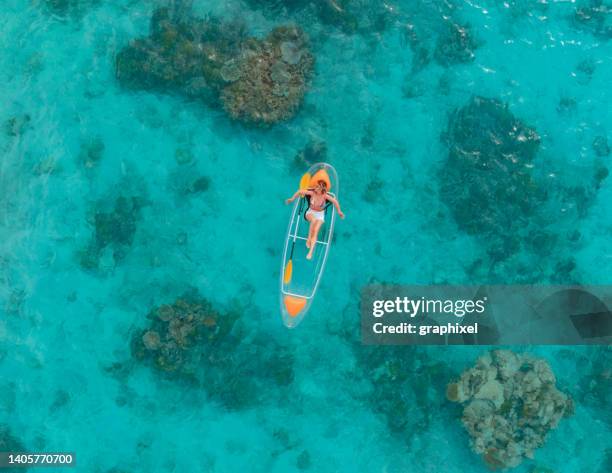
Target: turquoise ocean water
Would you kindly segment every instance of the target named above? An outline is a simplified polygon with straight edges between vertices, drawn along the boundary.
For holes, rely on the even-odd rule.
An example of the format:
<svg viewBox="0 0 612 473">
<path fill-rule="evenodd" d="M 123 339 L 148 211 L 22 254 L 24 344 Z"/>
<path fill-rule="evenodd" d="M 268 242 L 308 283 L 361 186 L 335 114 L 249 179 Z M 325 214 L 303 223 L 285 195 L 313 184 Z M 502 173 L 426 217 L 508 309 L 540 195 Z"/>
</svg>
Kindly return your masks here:
<svg viewBox="0 0 612 473">
<path fill-rule="evenodd" d="M 75 451 L 80 472 L 289 472 L 487 472 L 482 460 L 471 452 L 457 406 L 445 401 L 444 386 L 486 350 L 482 348 L 395 349 L 384 353 L 410 371 L 409 380 L 378 393 L 376 353 L 359 345 L 359 288 L 372 281 L 407 283 L 611 283 L 612 181 L 605 175 L 612 161 L 607 143 L 611 143 L 612 5 L 606 1 L 455 0 L 347 1 L 328 2 L 240 0 L 172 3 L 182 14 L 242 21 L 249 35 L 263 37 L 278 24 L 295 23 L 306 31 L 317 63 L 302 105 L 295 118 L 263 129 L 234 122 L 221 110 L 172 93 L 126 89 L 115 78 L 115 57 L 132 39 L 148 35 L 152 12 L 170 2 L 151 0 L 4 0 L 0 6 L 0 241 L 0 425 L 4 443 L 13 440 L 29 451 Z M 541 188 L 551 196 L 526 243 L 500 259 L 492 256 L 492 233 L 465 231 L 439 190 L 450 149 L 446 133 L 453 111 L 466 106 L 474 95 L 497 99 L 519 120 L 536 131 L 541 141 L 531 166 Z M 219 309 L 238 306 L 245 335 L 235 349 L 257 360 L 279 345 L 290 354 L 291 378 L 279 384 L 257 369 L 278 373 L 279 366 L 254 362 L 255 394 L 246 406 L 227 405 L 200 385 L 162 375 L 134 358 L 129 340 L 148 324 L 146 316 L 155 307 L 173 302 L 192 287 Z M 325 276 L 311 312 L 297 330 L 287 331 L 280 322 L 278 286 L 281 252 L 289 214 L 282 201 L 296 189 L 307 160 L 332 162 L 341 178 L 340 199 L 347 218 L 338 225 Z M 612 469 L 610 352 L 603 348 L 521 347 L 547 359 L 557 374 L 559 388 L 575 397 L 577 411 L 550 434 L 546 444 L 514 471 L 603 472 Z M 112 230 L 126 235 L 119 254 L 106 248 L 87 260 L 98 215 L 114 213 L 123 224 Z M 509 205 L 508 215 L 522 228 L 529 225 Z M 122 198 L 134 203 L 122 214 L 115 203 Z M 458 28 L 470 35 L 468 44 L 450 33 Z"/>
</svg>

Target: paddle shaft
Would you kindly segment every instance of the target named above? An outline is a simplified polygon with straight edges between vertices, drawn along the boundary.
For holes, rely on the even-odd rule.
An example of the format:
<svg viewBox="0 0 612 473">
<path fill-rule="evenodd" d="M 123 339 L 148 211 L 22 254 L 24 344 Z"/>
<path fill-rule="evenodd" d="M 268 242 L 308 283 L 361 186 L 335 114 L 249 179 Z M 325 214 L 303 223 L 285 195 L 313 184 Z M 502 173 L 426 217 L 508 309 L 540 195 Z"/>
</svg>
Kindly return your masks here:
<svg viewBox="0 0 612 473">
<path fill-rule="evenodd" d="M 290 253 L 289 261 L 293 260 L 292 259 L 292 258 L 297 237 L 297 225 L 296 228 L 294 236 Z M 301 212 L 303 204 L 303 198 L 300 198 L 299 206 L 297 214 L 299 220 L 300 217 L 301 219 Z"/>
</svg>

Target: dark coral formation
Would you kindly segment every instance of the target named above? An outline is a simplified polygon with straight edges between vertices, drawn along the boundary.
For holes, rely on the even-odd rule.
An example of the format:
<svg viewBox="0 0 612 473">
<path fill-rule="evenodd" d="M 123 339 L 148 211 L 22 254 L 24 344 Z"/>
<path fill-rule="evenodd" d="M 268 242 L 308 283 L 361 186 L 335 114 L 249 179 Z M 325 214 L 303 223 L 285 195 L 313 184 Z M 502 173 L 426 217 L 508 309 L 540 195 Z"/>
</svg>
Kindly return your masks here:
<svg viewBox="0 0 612 473">
<path fill-rule="evenodd" d="M 412 70 L 414 74 L 420 71 L 428 65 L 431 59 L 430 51 L 426 44 L 421 39 L 421 35 L 417 31 L 416 25 L 411 24 L 407 24 L 403 30 L 403 42 L 408 45 L 412 51 L 413 55 L 412 60 Z"/>
<path fill-rule="evenodd" d="M 24 134 L 30 127 L 31 118 L 29 114 L 24 114 L 13 117 L 9 119 L 5 122 L 5 131 L 8 136 L 13 137 L 18 137 Z"/>
<path fill-rule="evenodd" d="M 96 166 L 102 158 L 104 153 L 105 147 L 104 142 L 98 137 L 93 137 L 83 141 L 79 153 L 78 159 L 83 166 L 87 168 L 92 168 Z"/>
<path fill-rule="evenodd" d="M 587 58 L 580 61 L 576 66 L 576 78 L 578 82 L 582 85 L 587 85 L 590 81 L 597 68 L 597 63 L 591 58 Z"/>
<path fill-rule="evenodd" d="M 440 188 L 442 200 L 448 205 L 458 226 L 469 234 L 485 236 L 490 240 L 491 246 L 507 255 L 516 251 L 525 231 L 525 221 L 533 215 L 544 197 L 535 184 L 532 174 L 532 162 L 537 152 L 540 140 L 536 131 L 515 117 L 504 104 L 497 100 L 474 96 L 469 103 L 451 115 L 445 139 L 449 147 L 449 155 L 440 174 Z"/>
<path fill-rule="evenodd" d="M 448 129 L 442 137 L 449 149 L 448 157 L 438 175 L 441 201 L 445 203 L 458 227 L 468 234 L 477 236 L 489 259 L 476 261 L 468 270 L 468 276 L 473 279 L 505 277 L 504 272 L 511 272 L 515 281 L 528 282 L 545 278 L 556 283 L 576 283 L 576 265 L 571 254 L 577 241 L 549 230 L 551 226 L 561 217 L 566 225 L 577 225 L 580 219 L 585 217 L 609 171 L 600 158 L 595 162 L 591 172 L 586 173 L 570 164 L 562 167 L 555 163 L 542 162 L 541 167 L 535 165 L 540 139 L 536 130 L 515 117 L 500 100 L 473 96 L 468 103 L 450 115 Z M 538 255 L 540 262 L 537 266 L 520 259 L 525 255 Z"/>
<path fill-rule="evenodd" d="M 128 198 L 120 196 L 115 201 L 114 209 L 110 212 L 97 212 L 95 215 L 95 243 L 97 248 L 101 249 L 109 245 L 114 245 L 118 247 L 131 246 L 136 229 L 136 222 L 138 219 L 141 206 L 140 200 L 136 198 Z"/>
<path fill-rule="evenodd" d="M 355 344 L 356 354 L 365 379 L 371 380 L 373 388 L 368 399 L 374 410 L 386 419 L 389 430 L 409 443 L 416 433 L 426 431 L 434 417 L 444 405 L 445 381 L 454 375 L 447 364 L 430 359 L 422 348 L 401 346 L 378 346 L 373 349 Z"/>
<path fill-rule="evenodd" d="M 0 425 L 0 452 L 25 453 L 29 451 L 22 443 L 18 438 L 14 437 L 10 430 L 8 426 L 4 425 Z M 2 469 L 3 471 L 8 473 L 15 472 L 24 472 L 28 469 L 20 467 L 11 468 L 4 466 Z"/>
<path fill-rule="evenodd" d="M 188 165 L 190 166 L 180 167 L 169 175 L 168 182 L 169 189 L 176 193 L 177 197 L 184 202 L 184 197 L 205 192 L 208 191 L 211 185 L 211 178 L 205 175 L 202 175 L 194 165 Z"/>
<path fill-rule="evenodd" d="M 592 143 L 592 147 L 597 157 L 605 157 L 609 156 L 610 152 L 610 147 L 608 143 L 607 137 L 601 135 L 595 137 Z"/>
<path fill-rule="evenodd" d="M 189 349 L 198 344 L 213 346 L 227 335 L 235 322 L 235 317 L 230 314 L 223 316 L 215 311 L 207 300 L 190 300 L 186 298 L 180 298 L 172 304 L 161 305 L 149 314 L 151 325 L 148 330 L 138 334 L 134 339 L 133 347 L 135 355 L 139 358 L 143 358 L 152 363 L 158 369 L 169 372 L 182 371 L 194 366 L 193 358 L 197 353 Z"/>
<path fill-rule="evenodd" d="M 307 82 L 313 70 L 314 59 L 308 48 L 306 35 L 298 28 L 294 26 L 276 27 L 265 39 L 247 38 L 241 25 L 222 23 L 214 19 L 198 19 L 174 16 L 168 9 L 158 9 L 152 17 L 149 37 L 135 40 L 117 54 L 116 75 L 121 84 L 127 87 L 180 93 L 189 97 L 199 99 L 212 106 L 221 104 L 231 117 L 244 122 L 267 125 L 291 118 L 297 112 L 307 88 Z"/>
<path fill-rule="evenodd" d="M 579 383 L 580 390 L 579 399 L 582 404 L 596 409 L 602 406 L 609 406 L 612 402 L 612 346 L 602 346 L 596 348 L 591 360 L 585 362 L 580 371 L 584 374 Z M 606 417 L 602 420 L 612 429 L 612 411 L 608 410 Z"/>
<path fill-rule="evenodd" d="M 171 303 L 157 307 L 148 314 L 149 326 L 144 330 L 137 331 L 132 340 L 132 353 L 135 358 L 174 379 L 183 379 L 206 390 L 209 397 L 232 409 L 246 408 L 262 400 L 266 385 L 274 385 L 275 389 L 290 384 L 293 379 L 293 358 L 289 352 L 269 339 L 263 340 L 256 337 L 249 337 L 249 343 L 244 342 L 245 334 L 238 323 L 239 313 L 234 311 L 222 312 L 214 308 L 211 303 L 193 291 Z"/>
<path fill-rule="evenodd" d="M 304 148 L 295 155 L 292 162 L 292 167 L 296 172 L 309 167 L 318 162 L 322 162 L 326 161 L 327 155 L 327 146 L 324 141 L 312 140 L 306 144 Z"/>
<path fill-rule="evenodd" d="M 506 0 L 502 3 L 498 4 L 500 9 L 506 14 L 508 14 L 514 19 L 522 19 L 536 14 L 537 13 L 544 15 L 548 10 L 550 5 L 548 3 L 537 0 Z"/>
<path fill-rule="evenodd" d="M 607 473 L 611 471 L 612 471 L 612 448 L 607 448 L 604 453 L 604 458 L 603 458 L 598 470 L 597 473 Z"/>
<path fill-rule="evenodd" d="M 306 470 L 310 469 L 311 465 L 311 461 L 309 452 L 307 450 L 303 450 L 297 457 L 296 461 L 296 465 L 299 470 Z"/>
<path fill-rule="evenodd" d="M 207 101 L 213 101 L 224 84 L 221 71 L 225 64 L 239 53 L 240 45 L 244 38 L 243 28 L 238 24 L 224 24 L 214 19 L 186 19 L 173 16 L 168 9 L 163 8 L 155 11 L 151 20 L 149 37 L 136 39 L 118 53 L 116 60 L 116 76 L 122 85 L 130 88 L 174 91 Z"/>
<path fill-rule="evenodd" d="M 342 0 L 324 0 L 316 3 L 318 16 L 321 22 L 338 27 L 345 33 L 357 33 L 361 34 L 378 33 L 382 32 L 391 25 L 395 17 L 394 9 L 388 8 L 388 6 L 384 1 Z"/>
<path fill-rule="evenodd" d="M 100 4 L 101 0 L 43 0 L 46 8 L 51 14 L 63 17 L 68 17 L 79 18 L 85 15 L 88 10 Z"/>
<path fill-rule="evenodd" d="M 566 113 L 570 113 L 575 111 L 577 107 L 577 103 L 576 100 L 570 97 L 561 97 L 558 104 L 556 108 L 557 112 L 561 114 Z"/>
<path fill-rule="evenodd" d="M 114 206 L 110 211 L 102 210 L 97 210 L 93 216 L 94 233 L 91 242 L 86 250 L 81 255 L 81 265 L 87 269 L 99 268 L 103 254 L 112 260 L 111 266 L 123 259 L 132 244 L 143 204 L 141 198 L 119 196 L 115 201 Z M 99 203 L 99 208 L 103 208 L 105 201 Z"/>
<path fill-rule="evenodd" d="M 473 32 L 471 26 L 460 18 L 456 2 L 409 2 L 402 8 L 403 14 L 407 19 L 402 30 L 403 43 L 412 50 L 412 76 L 422 70 L 430 64 L 432 60 L 445 67 L 449 67 L 472 62 L 475 57 L 475 52 L 480 44 Z M 407 95 L 414 95 L 413 91 Z"/>
<path fill-rule="evenodd" d="M 579 28 L 589 31 L 595 36 L 599 37 L 605 40 L 612 39 L 612 7 L 604 0 L 587 0 L 575 8 L 573 19 L 574 24 Z"/>
<path fill-rule="evenodd" d="M 574 407 L 572 398 L 557 389 L 555 376 L 546 361 L 527 354 L 518 354 L 505 350 L 497 350 L 480 357 L 475 366 L 465 371 L 458 381 L 448 385 L 447 396 L 449 400 L 464 404 L 462 421 L 471 438 L 471 445 L 475 452 L 481 455 L 488 467 L 492 469 L 516 468 L 525 458 L 533 458 L 535 450 L 544 444 L 549 431 L 556 428 L 561 419 L 572 414 Z"/>
<path fill-rule="evenodd" d="M 474 51 L 478 46 L 472 35 L 469 25 L 462 25 L 448 21 L 445 29 L 438 37 L 434 53 L 434 57 L 439 64 L 446 66 L 450 66 L 455 64 L 472 62 L 475 57 Z"/>
<path fill-rule="evenodd" d="M 269 16 L 274 18 L 287 17 L 310 18 L 325 25 L 336 28 L 347 34 L 373 34 L 382 32 L 390 26 L 397 14 L 395 10 L 382 0 L 319 0 L 315 2 L 308 0 L 246 0 L 255 8 L 260 8 Z"/>
</svg>

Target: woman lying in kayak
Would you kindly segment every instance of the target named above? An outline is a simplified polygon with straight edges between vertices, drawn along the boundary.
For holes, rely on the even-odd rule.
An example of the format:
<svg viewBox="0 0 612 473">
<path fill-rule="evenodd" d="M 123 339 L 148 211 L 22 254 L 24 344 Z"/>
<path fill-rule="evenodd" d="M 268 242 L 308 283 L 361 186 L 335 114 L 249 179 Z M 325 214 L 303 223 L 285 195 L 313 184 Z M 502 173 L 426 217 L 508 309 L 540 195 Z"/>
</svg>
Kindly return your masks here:
<svg viewBox="0 0 612 473">
<path fill-rule="evenodd" d="M 340 208 L 338 200 L 327 193 L 327 185 L 325 181 L 319 180 L 316 187 L 304 190 L 299 190 L 290 198 L 286 200 L 286 204 L 290 203 L 298 197 L 310 196 L 310 204 L 305 216 L 310 223 L 309 234 L 306 243 L 308 250 L 307 259 L 312 259 L 313 254 L 319 231 L 324 222 L 325 212 L 325 207 L 327 202 L 331 202 L 335 207 L 340 218 L 344 219 L 344 215 Z"/>
</svg>

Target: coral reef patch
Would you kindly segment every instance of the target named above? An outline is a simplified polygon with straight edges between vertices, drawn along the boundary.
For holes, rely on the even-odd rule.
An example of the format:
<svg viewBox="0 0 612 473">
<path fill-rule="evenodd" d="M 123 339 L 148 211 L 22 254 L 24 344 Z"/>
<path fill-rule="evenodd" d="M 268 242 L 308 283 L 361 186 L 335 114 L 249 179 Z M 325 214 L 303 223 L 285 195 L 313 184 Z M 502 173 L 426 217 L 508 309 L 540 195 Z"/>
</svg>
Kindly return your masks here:
<svg viewBox="0 0 612 473">
<path fill-rule="evenodd" d="M 411 76 L 417 74 L 428 66 L 433 59 L 436 63 L 446 68 L 474 62 L 476 51 L 481 45 L 471 24 L 460 17 L 456 2 L 414 2 L 405 5 L 403 13 L 406 19 L 402 29 L 402 43 L 412 51 L 412 67 Z"/>
<path fill-rule="evenodd" d="M 104 154 L 105 146 L 101 138 L 96 136 L 83 141 L 79 152 L 78 161 L 86 168 L 93 168 L 100 162 Z"/>
<path fill-rule="evenodd" d="M 593 150 L 598 157 L 605 157 L 609 156 L 610 152 L 610 147 L 607 139 L 605 136 L 599 135 L 594 138 L 592 145 Z"/>
<path fill-rule="evenodd" d="M 579 399 L 582 404 L 595 409 L 601 406 L 609 406 L 612 401 L 612 347 L 608 346 L 596 347 L 596 351 L 588 364 L 585 363 L 584 375 L 579 382 L 581 396 Z M 612 429 L 612 412 L 608 409 L 603 421 Z"/>
<path fill-rule="evenodd" d="M 184 197 L 202 193 L 208 191 L 211 185 L 211 177 L 201 174 L 194 165 L 185 165 L 170 173 L 168 179 L 168 188 L 176 194 L 178 198 L 184 200 Z"/>
<path fill-rule="evenodd" d="M 453 113 L 450 118 L 448 128 L 444 138 L 449 147 L 449 155 L 440 174 L 441 199 L 448 205 L 458 226 L 469 234 L 486 235 L 491 241 L 491 245 L 499 246 L 507 254 L 518 248 L 520 236 L 524 233 L 524 220 L 533 215 L 537 207 L 544 199 L 544 195 L 537 187 L 532 176 L 532 162 L 539 147 L 540 139 L 535 129 L 526 125 L 514 116 L 503 103 L 497 100 L 479 97 L 473 97 L 468 104 Z"/>
<path fill-rule="evenodd" d="M 245 332 L 239 322 L 240 310 L 220 311 L 213 307 L 212 303 L 194 291 L 190 291 L 172 303 L 154 308 L 147 316 L 149 325 L 146 329 L 136 331 L 132 338 L 132 356 L 158 372 L 172 379 L 179 379 L 204 389 L 209 397 L 229 409 L 243 409 L 262 401 L 271 384 L 277 390 L 293 381 L 293 358 L 290 352 L 270 339 L 264 340 Z"/>
<path fill-rule="evenodd" d="M 130 88 L 175 92 L 191 98 L 198 99 L 211 106 L 221 105 L 232 118 L 246 123 L 268 125 L 294 117 L 307 89 L 307 84 L 314 67 L 314 57 L 309 49 L 306 35 L 297 26 L 281 26 L 276 28 L 264 39 L 247 37 L 242 24 L 224 23 L 212 18 L 200 19 L 174 15 L 167 9 L 162 8 L 155 11 L 151 20 L 150 37 L 134 40 L 118 53 L 116 60 L 116 77 L 123 86 Z"/>
<path fill-rule="evenodd" d="M 112 209 L 105 209 L 105 200 L 99 202 L 91 218 L 94 230 L 90 244 L 81 254 L 81 266 L 85 269 L 113 269 L 115 264 L 123 260 L 128 250 L 132 244 L 143 205 L 142 199 L 135 197 L 128 197 L 120 195 L 114 202 Z"/>
<path fill-rule="evenodd" d="M 270 124 L 289 119 L 295 114 L 300 104 L 306 88 L 306 81 L 312 71 L 314 60 L 307 48 L 307 41 L 303 32 L 295 26 L 289 27 L 277 27 L 262 41 L 253 40 L 246 42 L 236 63 L 230 63 L 229 71 L 225 73 L 226 80 L 229 84 L 222 90 L 221 97 L 224 108 L 231 117 L 244 122 Z"/>
<path fill-rule="evenodd" d="M 549 163 L 545 172 L 536 168 L 535 161 L 541 140 L 536 130 L 513 115 L 505 104 L 499 100 L 475 96 L 466 105 L 450 114 L 447 131 L 441 137 L 449 149 L 449 154 L 438 174 L 441 201 L 445 203 L 458 227 L 469 235 L 477 236 L 484 245 L 489 259 L 488 270 L 494 270 L 496 265 L 520 254 L 522 249 L 528 254 L 555 255 L 549 267 L 513 269 L 513 273 L 523 274 L 526 281 L 549 276 L 554 282 L 573 282 L 572 271 L 576 268 L 572 258 L 561 254 L 562 242 L 570 247 L 576 243 L 570 236 L 564 240 L 547 229 L 555 219 L 562 218 L 566 225 L 575 225 L 578 220 L 586 217 L 588 211 L 609 171 L 600 160 L 594 163 L 592 174 L 576 168 L 575 175 L 581 175 L 581 181 L 556 178 L 574 173 L 571 163 L 566 163 L 566 169 L 557 163 Z M 599 142 L 594 154 L 605 155 L 605 147 Z"/>
<path fill-rule="evenodd" d="M 324 162 L 327 158 L 327 145 L 325 141 L 311 140 L 295 155 L 292 161 L 292 169 L 297 172 L 309 167 L 318 162 Z"/>
<path fill-rule="evenodd" d="M 241 43 L 245 36 L 244 29 L 241 24 L 223 23 L 215 19 L 199 19 L 174 16 L 168 8 L 161 8 L 154 12 L 151 19 L 149 37 L 135 39 L 118 53 L 116 59 L 116 77 L 123 86 L 130 88 L 180 92 L 191 97 L 214 102 L 218 91 L 224 83 L 221 73 L 223 66 L 239 52 Z"/>
<path fill-rule="evenodd" d="M 19 439 L 15 437 L 12 433 L 10 429 L 7 425 L 0 425 L 0 452 L 27 452 L 28 450 Z M 3 467 L 3 471 L 8 473 L 21 471 L 22 472 L 27 471 L 27 469 L 21 467 L 19 468 Z"/>
<path fill-rule="evenodd" d="M 475 57 L 474 51 L 478 46 L 472 35 L 469 25 L 463 25 L 451 22 L 448 22 L 446 28 L 438 37 L 434 53 L 434 57 L 440 65 L 448 66 L 461 63 L 468 63 L 473 61 Z"/>
<path fill-rule="evenodd" d="M 61 17 L 71 17 L 77 19 L 82 17 L 86 14 L 88 10 L 97 6 L 101 3 L 101 0 L 43 0 L 43 3 L 47 11 L 51 14 Z"/>
<path fill-rule="evenodd" d="M 605 0 L 587 0 L 577 5 L 573 17 L 573 23 L 578 28 L 588 31 L 595 36 L 605 40 L 612 39 L 612 6 Z"/>
<path fill-rule="evenodd" d="M 23 114 L 11 118 L 6 121 L 4 125 L 5 131 L 7 136 L 14 137 L 18 137 L 24 134 L 30 127 L 31 118 L 29 114 Z"/>
<path fill-rule="evenodd" d="M 373 349 L 355 344 L 356 355 L 365 378 L 372 380 L 372 389 L 368 401 L 374 411 L 383 416 L 390 431 L 402 439 L 406 444 L 410 444 L 416 433 L 427 431 L 435 415 L 444 405 L 445 380 L 451 378 L 455 374 L 447 364 L 431 359 L 421 347 L 393 346 L 377 346 Z"/>
<path fill-rule="evenodd" d="M 323 25 L 335 28 L 348 35 L 357 34 L 364 35 L 380 33 L 386 30 L 393 22 L 397 15 L 397 11 L 386 2 L 379 0 L 321 0 L 314 2 L 307 0 L 246 0 L 252 7 L 259 9 L 267 16 L 272 18 L 285 17 L 296 20 L 300 19 L 305 22 L 319 22 Z"/>
<path fill-rule="evenodd" d="M 544 445 L 548 431 L 557 427 L 561 419 L 572 414 L 574 408 L 573 400 L 566 394 L 557 389 L 555 376 L 546 360 L 527 354 L 517 354 L 507 350 L 496 350 L 481 356 L 473 367 L 465 371 L 457 381 L 447 385 L 447 398 L 451 401 L 464 404 L 462 422 L 470 436 L 472 449 L 481 456 L 490 469 L 512 468 L 517 466 L 526 458 L 533 458 L 535 450 Z"/>
</svg>

